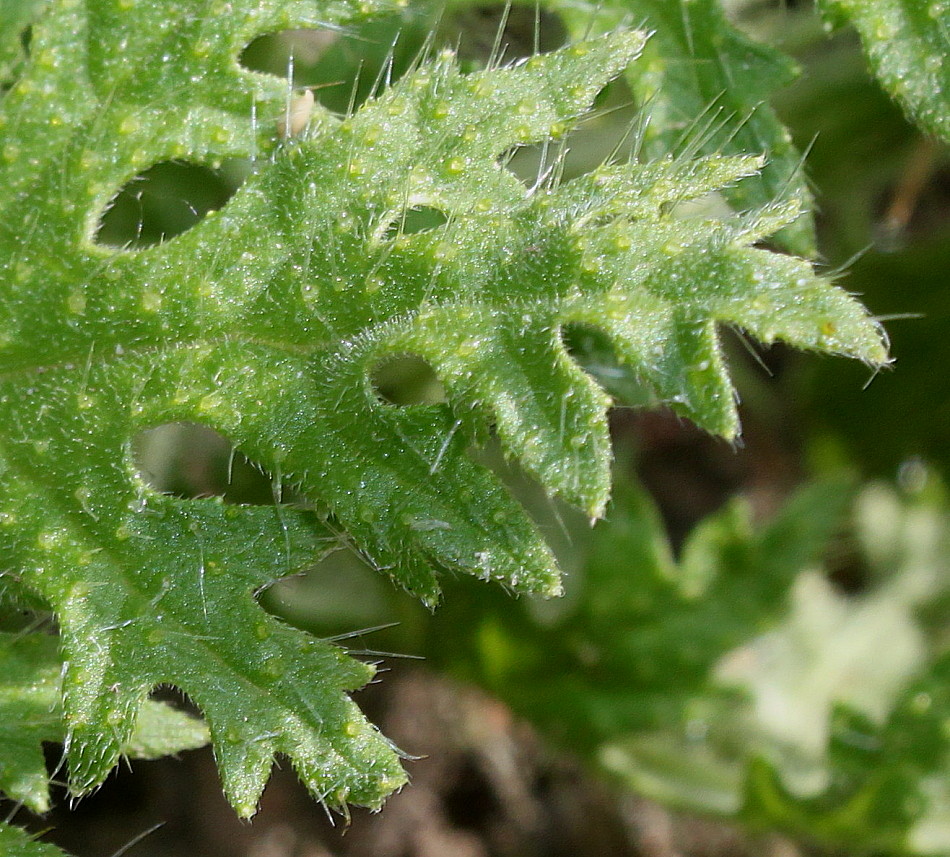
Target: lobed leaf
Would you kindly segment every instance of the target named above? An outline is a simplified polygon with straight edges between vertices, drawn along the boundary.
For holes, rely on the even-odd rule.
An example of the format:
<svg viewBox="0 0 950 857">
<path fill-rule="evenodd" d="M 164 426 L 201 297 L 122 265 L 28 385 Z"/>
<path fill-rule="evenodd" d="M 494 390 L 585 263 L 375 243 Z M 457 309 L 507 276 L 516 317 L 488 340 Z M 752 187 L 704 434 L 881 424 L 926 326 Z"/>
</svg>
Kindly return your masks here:
<svg viewBox="0 0 950 857">
<path fill-rule="evenodd" d="M 35 812 L 42 813 L 49 809 L 47 772 L 41 745 L 44 741 L 62 743 L 66 736 L 61 697 L 62 662 L 59 656 L 57 638 L 36 633 L 26 635 L 2 633 L 0 638 L 0 745 L 3 749 L 0 765 L 0 788 L 9 798 L 19 801 Z M 147 700 L 140 711 L 135 730 L 122 748 L 122 753 L 133 758 L 153 758 L 203 746 L 208 742 L 207 728 L 200 721 L 163 703 Z"/>
<path fill-rule="evenodd" d="M 887 360 L 880 331 L 856 301 L 813 273 L 808 263 L 752 246 L 799 215 L 796 204 L 776 204 L 722 222 L 678 218 L 675 204 L 754 174 L 759 164 L 745 157 L 605 167 L 573 182 L 542 181 L 528 189 L 502 166 L 506 151 L 563 135 L 643 49 L 643 33 L 619 32 L 509 67 L 463 76 L 449 53 L 438 55 L 343 119 L 318 108 L 304 134 L 278 142 L 276 124 L 287 95 L 282 83 L 241 70 L 235 59 L 247 41 L 268 30 L 309 25 L 340 27 L 369 13 L 366 5 L 261 2 L 251 9 L 209 1 L 184 11 L 158 2 L 62 1 L 35 30 L 30 65 L 1 104 L 0 305 L 0 520 L 2 568 L 54 608 L 62 632 L 64 712 L 72 789 L 81 794 L 101 783 L 132 734 L 142 703 L 157 683 L 187 692 L 206 716 L 228 797 L 241 815 L 252 816 L 275 754 L 285 754 L 320 801 L 375 806 L 406 780 L 395 751 L 345 695 L 369 681 L 375 669 L 264 614 L 253 596 L 339 545 L 341 528 L 370 563 L 433 606 L 439 597 L 438 568 L 455 569 L 549 596 L 560 590 L 556 563 L 533 523 L 493 474 L 468 455 L 493 423 L 504 448 L 548 489 L 598 517 L 609 494 L 608 397 L 571 360 L 560 337 L 564 324 L 594 324 L 658 396 L 708 429 L 733 437 L 737 430 L 734 397 L 717 341 L 717 324 L 735 324 L 759 337 L 854 356 L 876 365 Z M 130 443 L 140 430 L 172 421 L 198 422 L 223 434 L 272 474 L 276 486 L 293 485 L 313 506 L 240 507 L 157 494 L 135 470 Z M 239 154 L 253 159 L 254 172 L 228 204 L 176 239 L 142 250 L 96 245 L 95 226 L 117 189 L 147 167 L 172 158 L 204 162 Z M 409 351 L 429 361 L 447 388 L 447 405 L 397 408 L 378 400 L 369 378 L 380 360 Z M 444 213 L 444 227 L 404 234 L 406 212 L 422 206 Z"/>
<path fill-rule="evenodd" d="M 816 251 L 814 225 L 810 212 L 811 196 L 802 167 L 802 157 L 768 101 L 774 91 L 791 83 L 798 71 L 793 61 L 770 46 L 754 42 L 729 22 L 718 0 L 626 0 L 590 5 L 554 0 L 545 6 L 560 13 L 575 39 L 592 29 L 597 33 L 630 20 L 652 32 L 642 61 L 629 67 L 625 77 L 648 120 L 644 123 L 645 151 L 654 158 L 679 149 L 694 153 L 766 155 L 767 162 L 756 176 L 726 191 L 729 201 L 739 209 L 756 208 L 784 199 L 802 199 L 805 211 L 800 218 L 784 226 L 775 236 L 775 243 L 795 253 L 812 257 Z"/>
</svg>

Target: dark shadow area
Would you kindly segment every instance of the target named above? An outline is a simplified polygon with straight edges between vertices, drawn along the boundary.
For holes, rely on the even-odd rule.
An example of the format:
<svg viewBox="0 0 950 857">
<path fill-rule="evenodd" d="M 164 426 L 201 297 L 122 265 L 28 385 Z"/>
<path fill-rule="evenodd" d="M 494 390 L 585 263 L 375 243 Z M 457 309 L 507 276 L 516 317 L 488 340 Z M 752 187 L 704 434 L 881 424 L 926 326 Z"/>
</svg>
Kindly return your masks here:
<svg viewBox="0 0 950 857">
<path fill-rule="evenodd" d="M 445 390 L 431 366 L 419 356 L 409 354 L 382 358 L 369 374 L 373 388 L 380 400 L 386 403 L 397 406 L 438 404 L 446 401 Z"/>
<path fill-rule="evenodd" d="M 617 405 L 631 407 L 646 407 L 656 404 L 655 397 L 648 387 L 640 382 L 632 369 L 619 361 L 610 339 L 602 330 L 590 325 L 571 322 L 561 326 L 561 340 L 570 357 L 615 399 Z"/>
<path fill-rule="evenodd" d="M 243 178 L 240 162 L 232 161 L 218 169 L 191 163 L 170 161 L 157 164 L 136 176 L 118 192 L 101 218 L 95 238 L 96 243 L 116 248 L 141 249 L 162 243 L 191 229 L 209 213 L 222 207 L 233 195 Z"/>
<path fill-rule="evenodd" d="M 133 440 L 132 446 L 134 463 L 139 476 L 156 491 L 184 499 L 220 497 L 226 502 L 238 504 L 271 505 L 275 502 L 275 488 L 271 478 L 264 469 L 236 450 L 228 439 L 207 427 L 191 423 L 169 423 L 142 431 Z"/>
</svg>

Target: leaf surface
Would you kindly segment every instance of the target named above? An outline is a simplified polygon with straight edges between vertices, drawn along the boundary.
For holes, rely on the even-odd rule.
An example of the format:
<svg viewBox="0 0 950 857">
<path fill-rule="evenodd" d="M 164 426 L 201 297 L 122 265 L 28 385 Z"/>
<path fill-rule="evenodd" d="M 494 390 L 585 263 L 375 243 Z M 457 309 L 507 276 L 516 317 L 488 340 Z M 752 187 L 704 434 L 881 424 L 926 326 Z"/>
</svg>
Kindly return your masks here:
<svg viewBox="0 0 950 857">
<path fill-rule="evenodd" d="M 229 799 L 243 817 L 252 815 L 276 753 L 286 755 L 320 801 L 375 806 L 406 780 L 396 752 L 345 695 L 373 677 L 374 667 L 268 617 L 254 600 L 262 589 L 340 545 L 340 529 L 372 565 L 433 606 L 440 594 L 436 571 L 445 567 L 550 596 L 561 588 L 555 561 L 533 523 L 493 474 L 468 454 L 493 425 L 504 447 L 545 487 L 597 517 L 609 493 L 608 396 L 571 360 L 560 337 L 565 323 L 595 325 L 658 397 L 709 430 L 736 436 L 735 398 L 718 345 L 717 324 L 738 325 L 756 336 L 882 363 L 887 359 L 879 330 L 856 301 L 814 273 L 808 263 L 753 246 L 800 215 L 797 202 L 778 203 L 725 221 L 678 218 L 676 204 L 756 175 L 762 160 L 751 156 L 608 166 L 574 181 L 526 187 L 502 166 L 508 150 L 560 136 L 586 112 L 601 88 L 640 55 L 644 34 L 623 31 L 508 67 L 465 76 L 448 53 L 433 58 L 344 118 L 318 107 L 303 135 L 278 141 L 276 127 L 288 94 L 282 82 L 244 71 L 235 62 L 244 44 L 265 31 L 309 25 L 341 27 L 367 13 L 363 4 L 262 3 L 246 9 L 207 1 L 197 10 L 143 2 L 121 10 L 107 0 L 63 2 L 34 30 L 30 66 L 1 104 L 0 408 L 4 429 L 0 467 L 0 555 L 5 569 L 54 608 L 62 631 L 64 704 L 71 785 L 80 794 L 100 784 L 130 738 L 143 700 L 157 683 L 179 686 L 205 713 Z M 137 474 L 130 447 L 138 431 L 175 420 L 204 424 L 221 433 L 273 475 L 275 491 L 292 484 L 307 504 L 245 507 L 159 495 Z M 146 250 L 96 245 L 95 226 L 118 189 L 149 166 L 172 159 L 208 164 L 227 156 L 251 157 L 253 172 L 228 204 L 182 235 Z M 378 362 L 408 351 L 427 359 L 448 389 L 446 405 L 396 408 L 379 400 L 369 379 Z M 401 228 L 408 211 L 421 206 L 444 213 L 445 226 L 411 233 Z"/>
</svg>

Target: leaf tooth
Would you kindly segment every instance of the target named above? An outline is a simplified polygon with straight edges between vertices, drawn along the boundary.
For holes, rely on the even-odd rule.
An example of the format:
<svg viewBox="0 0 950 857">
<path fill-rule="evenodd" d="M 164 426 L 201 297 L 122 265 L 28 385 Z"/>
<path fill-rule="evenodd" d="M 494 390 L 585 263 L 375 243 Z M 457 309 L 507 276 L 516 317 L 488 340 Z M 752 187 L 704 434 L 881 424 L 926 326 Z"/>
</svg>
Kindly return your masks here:
<svg viewBox="0 0 950 857">
<path fill-rule="evenodd" d="M 507 330 L 506 345 L 480 362 L 475 393 L 488 405 L 495 417 L 498 434 L 504 448 L 538 479 L 547 491 L 583 509 L 591 519 L 601 517 L 609 495 L 610 479 L 610 443 L 607 427 L 606 413 L 611 401 L 595 382 L 569 358 L 551 331 L 523 331 L 516 335 Z"/>
<path fill-rule="evenodd" d="M 797 258 L 773 254 L 761 249 L 735 247 L 723 256 L 719 279 L 724 283 L 733 283 L 732 293 L 721 294 L 710 306 L 710 313 L 720 320 L 733 323 L 765 343 L 781 340 L 795 346 L 858 358 L 875 367 L 888 365 L 887 340 L 883 329 L 857 300 L 825 279 L 816 275 L 809 263 Z"/>
<path fill-rule="evenodd" d="M 209 718 L 217 765 L 219 769 L 226 798 L 241 818 L 250 820 L 256 812 L 261 795 L 268 779 L 273 761 L 272 753 L 266 742 L 249 742 L 240 739 L 236 733 L 221 732 Z"/>
<path fill-rule="evenodd" d="M 81 653 L 66 662 L 63 683 L 63 701 L 67 730 L 65 753 L 68 760 L 70 789 L 76 795 L 86 794 L 98 788 L 118 761 L 133 732 L 140 708 L 149 691 L 140 681 L 122 682 L 114 668 L 97 680 L 94 676 L 98 672 Z M 71 645 L 67 638 L 67 651 L 85 647 Z"/>
<path fill-rule="evenodd" d="M 708 431 L 732 440 L 738 435 L 739 427 L 733 388 L 719 349 L 714 321 L 696 319 L 673 309 L 654 296 L 640 292 L 627 292 L 618 287 L 574 304 L 568 314 L 569 319 L 600 329 L 610 340 L 619 361 L 629 367 L 641 381 L 652 388 L 660 400 Z"/>
<path fill-rule="evenodd" d="M 565 183 L 551 194 L 551 203 L 573 220 L 572 231 L 579 232 L 592 218 L 617 216 L 629 220 L 654 220 L 666 214 L 665 207 L 677 203 L 689 201 L 732 185 L 742 179 L 757 175 L 765 162 L 760 156 L 710 156 L 691 160 L 669 157 L 642 164 L 629 164 L 618 166 L 604 165 L 593 171 Z"/>
<path fill-rule="evenodd" d="M 736 240 L 747 245 L 762 241 L 774 235 L 780 230 L 794 223 L 803 214 L 802 200 L 794 199 L 776 202 L 749 213 L 744 216 L 735 232 Z"/>
<path fill-rule="evenodd" d="M 401 340 L 411 350 L 422 354 L 435 368 L 457 406 L 466 409 L 478 406 L 489 410 L 504 450 L 522 464 L 548 491 L 583 509 L 593 519 L 601 516 L 609 496 L 610 445 L 606 415 L 611 399 L 567 354 L 559 338 L 559 325 L 544 322 L 544 311 L 526 327 L 518 313 L 512 318 L 488 307 L 467 306 L 464 328 L 451 323 L 458 309 L 431 312 L 417 318 L 412 331 Z"/>
</svg>

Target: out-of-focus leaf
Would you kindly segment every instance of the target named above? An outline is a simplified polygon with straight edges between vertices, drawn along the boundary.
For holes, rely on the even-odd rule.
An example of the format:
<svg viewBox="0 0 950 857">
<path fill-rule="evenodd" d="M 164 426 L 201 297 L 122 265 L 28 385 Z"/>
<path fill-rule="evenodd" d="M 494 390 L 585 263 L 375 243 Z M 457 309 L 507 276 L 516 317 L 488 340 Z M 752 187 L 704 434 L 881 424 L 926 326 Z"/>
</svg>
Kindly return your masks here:
<svg viewBox="0 0 950 857">
<path fill-rule="evenodd" d="M 847 495 L 837 486 L 821 485 L 803 491 L 766 528 L 754 529 L 745 502 L 735 501 L 701 524 L 687 541 L 681 560 L 674 560 L 652 501 L 642 492 L 628 486 L 619 489 L 607 521 L 593 536 L 587 561 L 569 578 L 565 609 L 550 621 L 527 601 L 512 605 L 470 593 L 468 599 L 456 593 L 434 618 L 431 656 L 489 687 L 563 744 L 597 755 L 606 744 L 631 734 L 665 730 L 680 735 L 714 696 L 712 671 L 720 658 L 784 613 L 784 595 L 804 565 L 815 560 L 841 517 Z"/>
<path fill-rule="evenodd" d="M 912 854 L 946 854 L 950 846 L 948 774 L 950 770 L 950 691 L 946 628 L 948 522 L 939 490 L 906 499 L 879 485 L 864 488 L 853 505 L 852 526 L 869 574 L 866 592 L 848 597 L 836 591 L 820 571 L 823 555 L 834 546 L 850 493 L 838 485 L 817 485 L 802 491 L 769 525 L 754 529 L 741 504 L 734 504 L 702 524 L 688 539 L 679 562 L 673 559 L 651 503 L 642 495 L 622 491 L 607 521 L 592 535 L 587 560 L 572 576 L 565 610 L 554 614 L 525 602 L 517 612 L 474 593 L 456 593 L 436 620 L 429 657 L 490 688 L 559 743 L 583 753 L 630 788 L 671 804 L 742 819 L 834 844 Z"/>
<path fill-rule="evenodd" d="M 945 0 L 819 0 L 819 5 L 829 21 L 836 23 L 851 22 L 859 32 L 871 67 L 883 85 L 921 127 L 950 143 L 950 4 Z"/>
<path fill-rule="evenodd" d="M 0 822 L 0 857 L 68 857 L 63 851 L 52 845 L 40 842 L 19 827 Z"/>
</svg>

